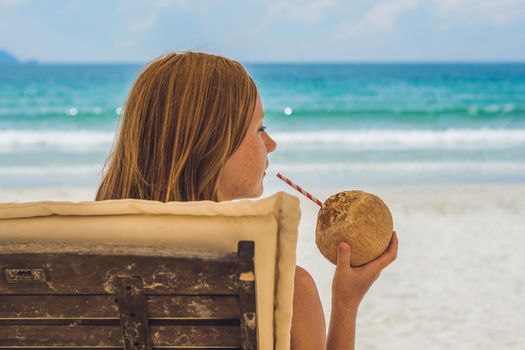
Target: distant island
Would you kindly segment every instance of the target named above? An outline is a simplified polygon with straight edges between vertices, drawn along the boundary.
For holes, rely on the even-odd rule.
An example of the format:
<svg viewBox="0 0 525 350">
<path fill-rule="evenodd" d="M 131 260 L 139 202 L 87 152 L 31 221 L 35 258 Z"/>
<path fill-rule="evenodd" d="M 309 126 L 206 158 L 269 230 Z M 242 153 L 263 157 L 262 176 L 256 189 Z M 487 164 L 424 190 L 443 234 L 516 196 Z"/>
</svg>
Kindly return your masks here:
<svg viewBox="0 0 525 350">
<path fill-rule="evenodd" d="M 29 65 L 36 65 L 40 63 L 35 59 L 30 59 L 25 61 L 21 61 L 16 57 L 10 53 L 5 50 L 0 50 L 0 65 L 16 65 L 20 64 Z"/>
<path fill-rule="evenodd" d="M 20 62 L 16 57 L 4 50 L 0 50 L 0 64 L 20 64 Z"/>
</svg>

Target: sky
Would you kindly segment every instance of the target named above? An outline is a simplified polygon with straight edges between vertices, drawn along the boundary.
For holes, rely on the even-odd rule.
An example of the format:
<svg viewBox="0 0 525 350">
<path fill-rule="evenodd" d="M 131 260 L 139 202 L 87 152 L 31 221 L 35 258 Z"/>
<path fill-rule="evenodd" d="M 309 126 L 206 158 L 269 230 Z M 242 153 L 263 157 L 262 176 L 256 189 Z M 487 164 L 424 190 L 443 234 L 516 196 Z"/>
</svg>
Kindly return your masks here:
<svg viewBox="0 0 525 350">
<path fill-rule="evenodd" d="M 89 63 L 145 62 L 169 51 L 195 50 L 224 55 L 245 63 L 266 62 L 390 62 L 525 61 L 525 0 L 311 0 L 250 1 L 244 0 L 98 0 L 81 1 L 67 0 L 0 0 L 0 50 L 6 50 L 23 61 L 35 59 L 41 62 L 58 63 L 66 62 Z"/>
</svg>

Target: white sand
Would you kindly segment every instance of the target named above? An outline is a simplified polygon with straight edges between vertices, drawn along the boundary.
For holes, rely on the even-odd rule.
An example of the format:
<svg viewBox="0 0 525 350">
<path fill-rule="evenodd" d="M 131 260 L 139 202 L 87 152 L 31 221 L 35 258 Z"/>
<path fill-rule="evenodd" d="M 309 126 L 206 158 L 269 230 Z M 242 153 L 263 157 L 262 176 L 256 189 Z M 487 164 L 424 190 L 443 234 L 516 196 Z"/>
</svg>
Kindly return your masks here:
<svg viewBox="0 0 525 350">
<path fill-rule="evenodd" d="M 358 349 L 525 349 L 525 245 L 525 185 L 491 185 L 487 186 L 467 186 L 387 188 L 369 188 L 363 189 L 381 196 L 391 209 L 399 241 L 398 259 L 385 270 L 366 296 L 359 310 L 356 343 Z M 303 218 L 301 224 L 298 251 L 298 263 L 310 271 L 317 283 L 328 321 L 332 272 L 333 268 L 314 248 L 315 227 L 318 208 L 307 200 L 302 200 Z M 332 194 L 312 189 L 322 200 Z"/>
<path fill-rule="evenodd" d="M 358 349 L 510 349 L 525 349 L 525 273 L 525 184 L 507 185 L 411 187 L 372 187 L 362 189 L 380 195 L 391 208 L 400 243 L 398 260 L 385 270 L 379 280 L 374 284 L 362 303 L 358 316 L 357 345 Z M 298 249 L 298 264 L 306 268 L 315 277 L 327 316 L 330 309 L 330 294 L 333 266 L 320 255 L 314 242 L 317 207 L 306 199 L 300 203 L 303 211 Z M 36 189 L 0 189 L 0 201 L 65 200 L 91 200 L 96 190 L 87 188 L 67 189 L 40 188 Z M 323 199 L 334 193 L 316 189 L 309 189 Z"/>
<path fill-rule="evenodd" d="M 16 188 L 0 188 L 0 202 L 23 202 L 48 200 L 69 201 L 85 201 L 94 200 L 96 193 L 96 188 L 74 187 L 38 187 Z"/>
</svg>

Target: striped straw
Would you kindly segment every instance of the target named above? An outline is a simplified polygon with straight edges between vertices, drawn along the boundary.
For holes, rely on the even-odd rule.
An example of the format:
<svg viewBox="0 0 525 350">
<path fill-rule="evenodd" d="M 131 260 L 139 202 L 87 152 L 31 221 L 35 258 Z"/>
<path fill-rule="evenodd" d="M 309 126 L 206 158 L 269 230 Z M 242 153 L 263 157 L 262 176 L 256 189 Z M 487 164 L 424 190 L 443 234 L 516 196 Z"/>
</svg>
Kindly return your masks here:
<svg viewBox="0 0 525 350">
<path fill-rule="evenodd" d="M 319 200 L 313 196 L 309 193 L 305 191 L 299 186 L 295 184 L 290 180 L 281 174 L 282 173 L 277 173 L 277 177 L 295 189 L 314 202 L 322 208 L 324 207 L 324 204 Z"/>
</svg>

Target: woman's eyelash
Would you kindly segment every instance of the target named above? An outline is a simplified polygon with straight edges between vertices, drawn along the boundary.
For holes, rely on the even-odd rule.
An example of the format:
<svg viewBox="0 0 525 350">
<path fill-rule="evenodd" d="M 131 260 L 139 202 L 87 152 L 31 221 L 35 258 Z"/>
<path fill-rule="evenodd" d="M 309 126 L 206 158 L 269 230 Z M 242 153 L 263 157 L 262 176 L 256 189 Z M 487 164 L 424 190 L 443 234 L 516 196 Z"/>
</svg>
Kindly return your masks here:
<svg viewBox="0 0 525 350">
<path fill-rule="evenodd" d="M 261 126 L 263 127 L 259 128 L 259 131 L 265 131 L 267 127 L 265 126 Z"/>
</svg>

